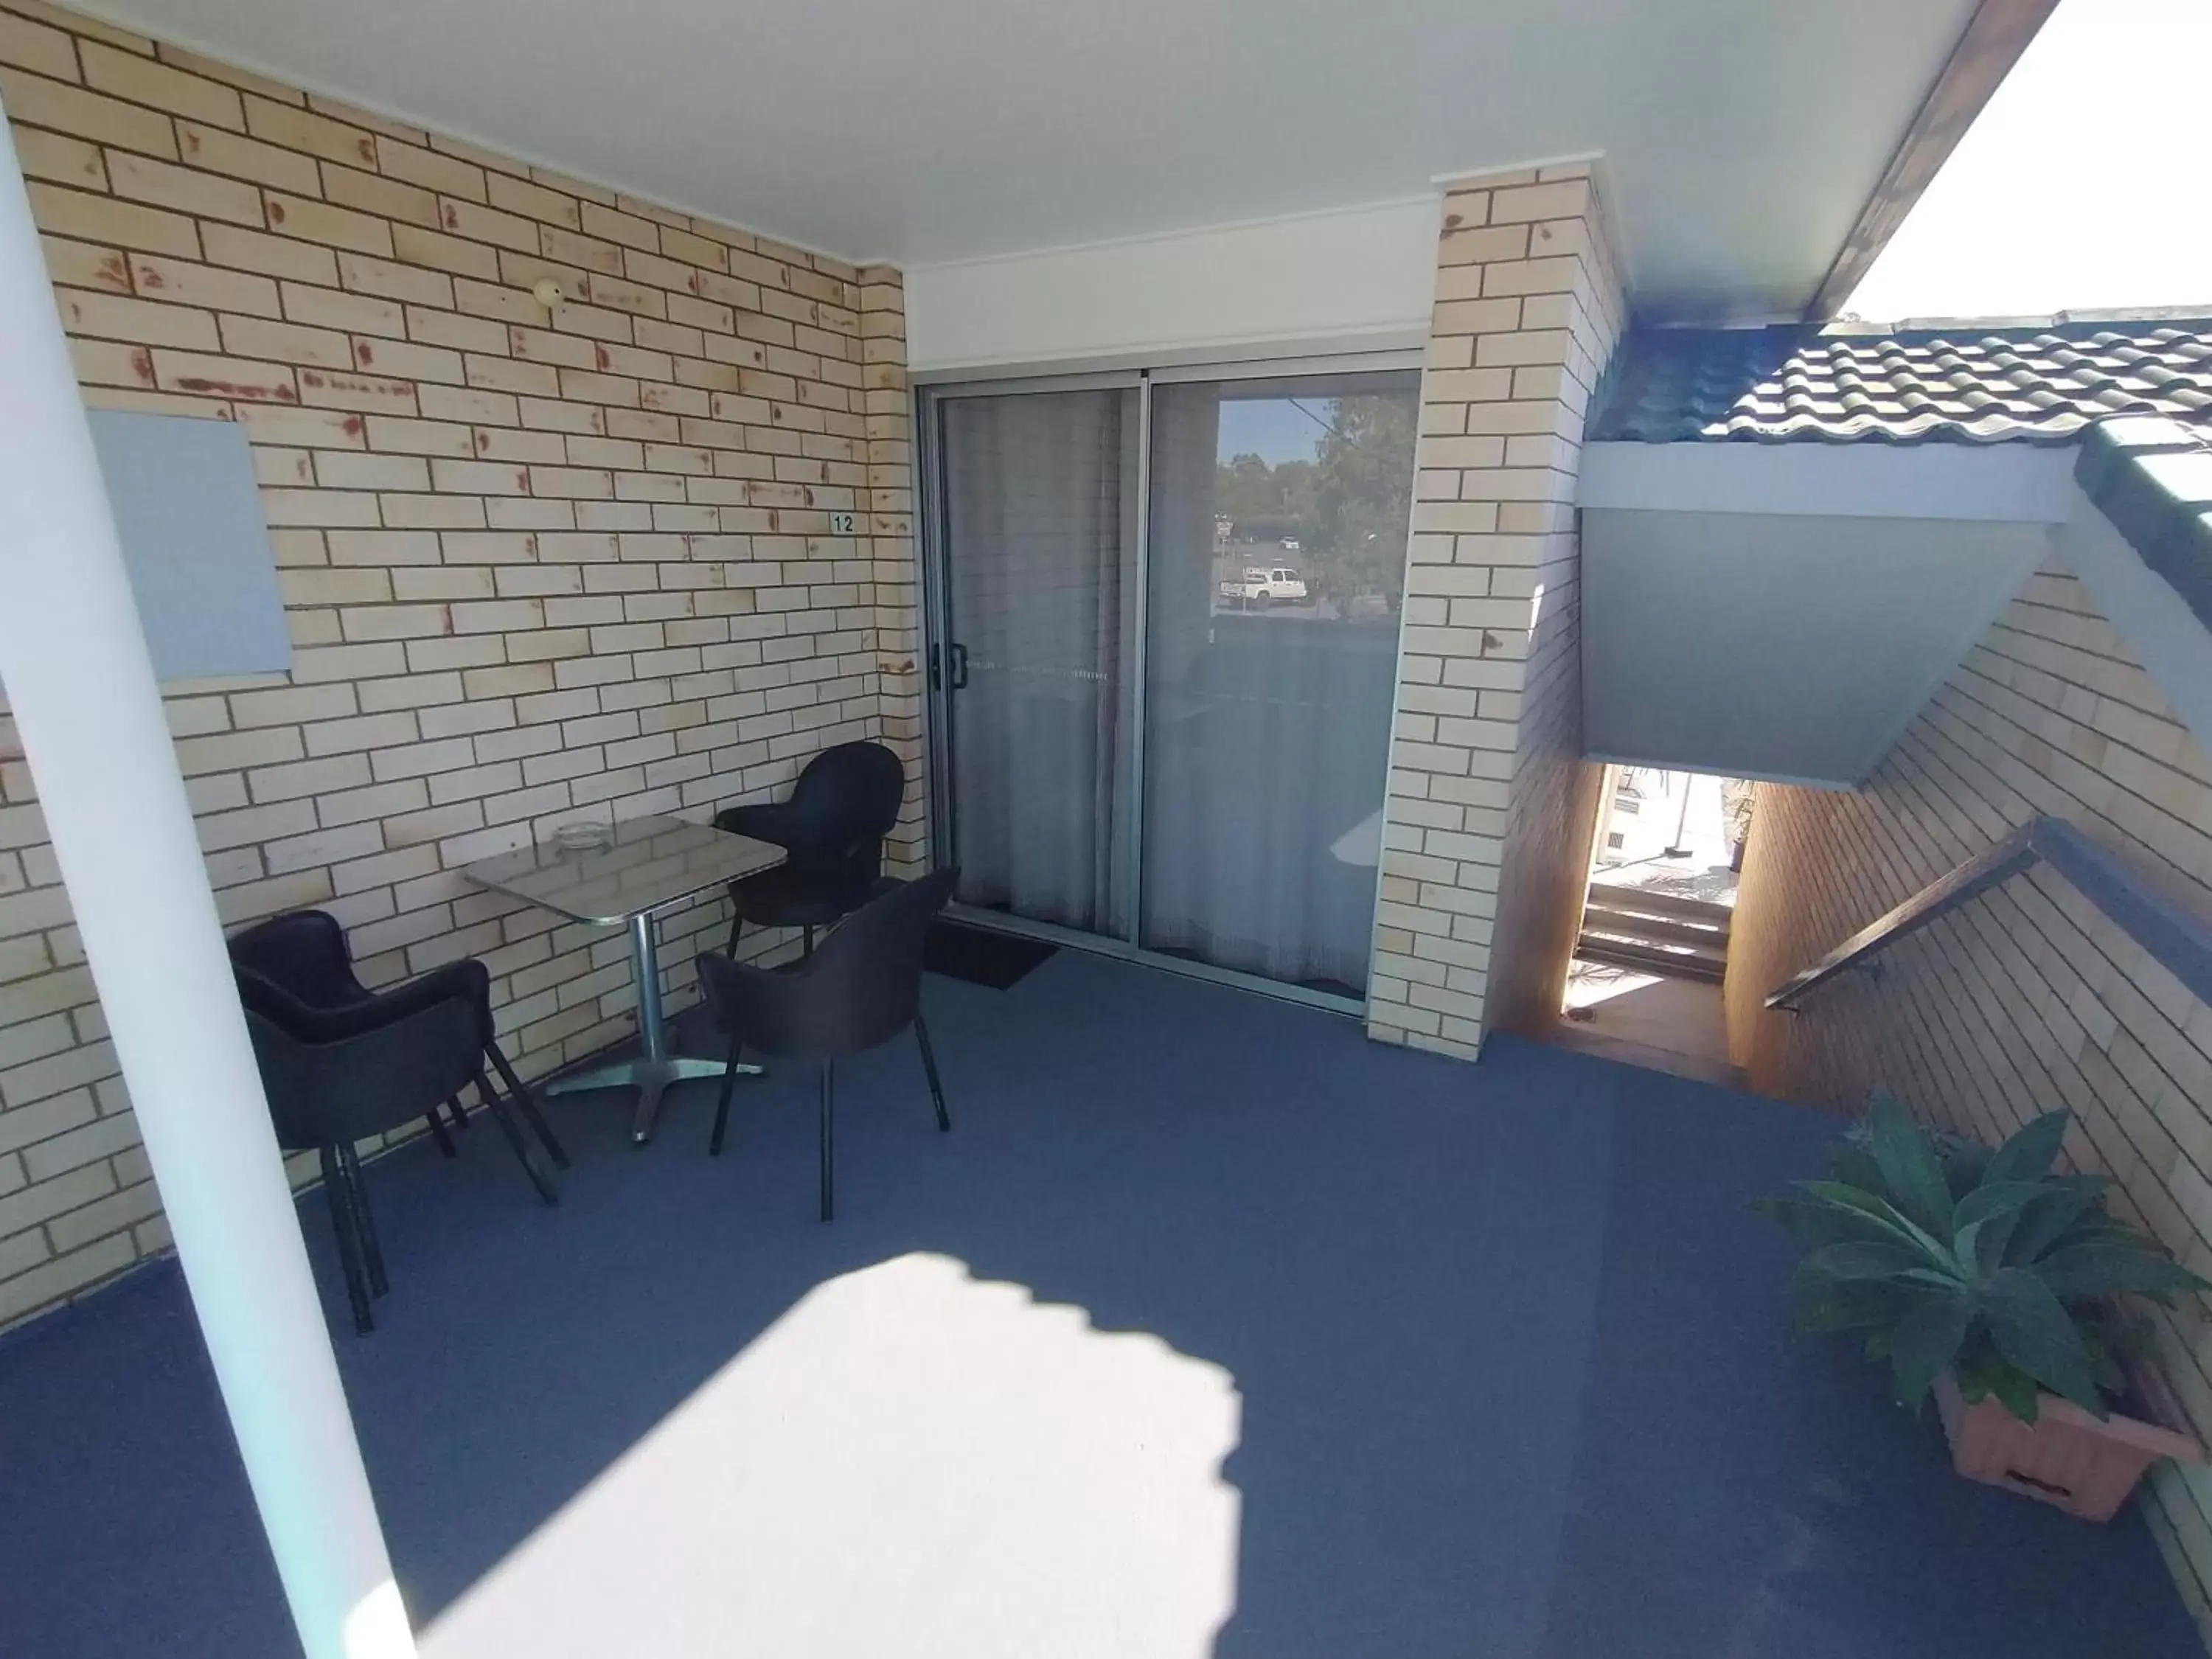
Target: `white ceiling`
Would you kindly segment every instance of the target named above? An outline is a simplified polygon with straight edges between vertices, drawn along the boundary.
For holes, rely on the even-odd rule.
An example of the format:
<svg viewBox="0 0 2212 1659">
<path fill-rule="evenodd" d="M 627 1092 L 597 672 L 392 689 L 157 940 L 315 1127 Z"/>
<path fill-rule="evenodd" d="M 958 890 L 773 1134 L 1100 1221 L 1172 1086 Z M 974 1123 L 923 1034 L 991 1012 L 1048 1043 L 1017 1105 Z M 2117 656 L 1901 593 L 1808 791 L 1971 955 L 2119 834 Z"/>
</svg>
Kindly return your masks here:
<svg viewBox="0 0 2212 1659">
<path fill-rule="evenodd" d="M 87 8 L 171 40 L 604 183 L 840 255 L 915 265 L 1256 218 L 1419 194 L 1439 174 L 1600 151 L 1637 305 L 1654 316 L 1787 311 L 1808 300 L 1973 7 L 1972 0 L 98 0 Z"/>
</svg>

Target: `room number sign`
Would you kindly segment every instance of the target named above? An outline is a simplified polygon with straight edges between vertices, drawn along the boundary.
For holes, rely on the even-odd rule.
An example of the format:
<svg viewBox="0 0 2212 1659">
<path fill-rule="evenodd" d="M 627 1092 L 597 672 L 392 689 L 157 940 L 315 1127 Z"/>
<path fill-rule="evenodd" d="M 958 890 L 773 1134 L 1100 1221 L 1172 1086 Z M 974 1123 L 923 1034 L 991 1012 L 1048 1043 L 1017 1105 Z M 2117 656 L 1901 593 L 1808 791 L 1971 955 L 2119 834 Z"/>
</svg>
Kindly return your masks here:
<svg viewBox="0 0 2212 1659">
<path fill-rule="evenodd" d="M 850 512 L 833 512 L 830 514 L 830 533 L 834 536 L 853 536 L 855 532 L 855 514 Z"/>
</svg>

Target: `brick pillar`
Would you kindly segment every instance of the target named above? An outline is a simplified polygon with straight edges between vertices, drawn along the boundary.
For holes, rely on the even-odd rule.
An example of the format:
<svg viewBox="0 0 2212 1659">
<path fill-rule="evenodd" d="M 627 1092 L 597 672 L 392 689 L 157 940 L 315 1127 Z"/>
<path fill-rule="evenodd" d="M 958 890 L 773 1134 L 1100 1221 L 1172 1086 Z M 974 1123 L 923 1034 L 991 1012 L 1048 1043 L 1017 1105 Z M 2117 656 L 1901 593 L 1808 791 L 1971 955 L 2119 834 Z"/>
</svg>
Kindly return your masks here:
<svg viewBox="0 0 2212 1659">
<path fill-rule="evenodd" d="M 887 266 L 871 266 L 860 271 L 868 480 L 862 506 L 875 597 L 878 708 L 877 736 L 897 752 L 907 768 L 908 787 L 900 822 L 886 846 L 889 872 L 910 877 L 926 867 L 928 768 L 922 739 L 919 567 L 915 545 L 912 409 L 907 362 L 902 273 Z"/>
<path fill-rule="evenodd" d="M 1581 760 L 1578 558 L 1573 501 L 1583 424 L 1594 384 L 1623 325 L 1623 303 L 1588 167 L 1574 165 L 1468 179 L 1447 187 L 1426 362 L 1369 1023 L 1370 1036 L 1471 1058 L 1489 1029 L 1540 1030 L 1555 1017 L 1577 921 L 1601 769 Z"/>
</svg>

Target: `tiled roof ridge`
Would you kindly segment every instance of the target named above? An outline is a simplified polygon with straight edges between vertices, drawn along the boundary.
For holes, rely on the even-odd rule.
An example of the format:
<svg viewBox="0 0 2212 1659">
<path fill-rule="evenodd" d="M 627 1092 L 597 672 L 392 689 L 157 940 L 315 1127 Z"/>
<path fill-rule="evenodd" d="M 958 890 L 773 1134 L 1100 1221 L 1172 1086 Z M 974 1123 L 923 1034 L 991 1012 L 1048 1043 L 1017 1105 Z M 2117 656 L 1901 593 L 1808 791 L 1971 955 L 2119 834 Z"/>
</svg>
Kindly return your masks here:
<svg viewBox="0 0 2212 1659">
<path fill-rule="evenodd" d="M 2102 324 L 2143 322 L 2194 323 L 2212 329 L 2212 299 L 2203 302 L 2177 306 L 2105 308 L 2073 308 L 2046 314 L 1917 316 L 1882 322 L 1845 316 L 1824 325 L 1780 325 L 1785 326 L 1815 327 L 1832 337 L 1857 335 L 1890 335 L 1970 331 L 1989 333 L 2018 331 L 2051 331 Z"/>
</svg>

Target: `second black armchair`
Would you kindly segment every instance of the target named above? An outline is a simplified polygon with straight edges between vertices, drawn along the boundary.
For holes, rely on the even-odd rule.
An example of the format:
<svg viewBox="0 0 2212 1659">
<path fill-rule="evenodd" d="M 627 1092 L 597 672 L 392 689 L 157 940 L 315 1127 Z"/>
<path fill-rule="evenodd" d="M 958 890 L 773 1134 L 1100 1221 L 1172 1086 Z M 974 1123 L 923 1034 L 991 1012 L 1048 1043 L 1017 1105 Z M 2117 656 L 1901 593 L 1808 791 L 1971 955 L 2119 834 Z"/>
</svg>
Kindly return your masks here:
<svg viewBox="0 0 2212 1659">
<path fill-rule="evenodd" d="M 879 880 L 873 896 L 853 914 L 810 957 L 771 970 L 708 951 L 697 957 L 698 975 L 708 1011 L 729 1039 L 732 1068 L 747 1047 L 771 1056 L 815 1060 L 818 1065 L 821 1219 L 833 1218 L 836 1060 L 883 1044 L 911 1026 L 915 1033 L 939 1131 L 949 1131 L 951 1124 L 920 1000 L 925 940 L 933 920 L 951 897 L 959 872 L 955 867 L 908 882 Z M 708 1146 L 719 1156 L 723 1146 L 734 1080 L 726 1073 Z"/>
<path fill-rule="evenodd" d="M 743 925 L 801 928 L 805 950 L 811 951 L 814 929 L 833 924 L 866 902 L 880 872 L 883 840 L 896 822 L 904 791 L 904 774 L 899 758 L 879 743 L 857 741 L 831 746 L 807 763 L 787 802 L 728 808 L 716 817 L 716 828 L 782 846 L 789 854 L 785 864 L 730 884 L 735 912 L 728 952 L 734 957 Z"/>
</svg>

